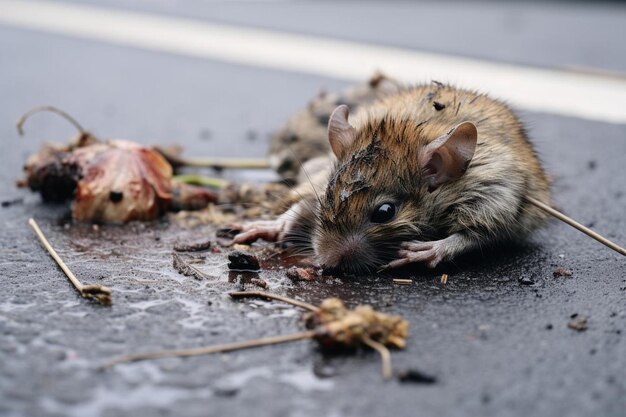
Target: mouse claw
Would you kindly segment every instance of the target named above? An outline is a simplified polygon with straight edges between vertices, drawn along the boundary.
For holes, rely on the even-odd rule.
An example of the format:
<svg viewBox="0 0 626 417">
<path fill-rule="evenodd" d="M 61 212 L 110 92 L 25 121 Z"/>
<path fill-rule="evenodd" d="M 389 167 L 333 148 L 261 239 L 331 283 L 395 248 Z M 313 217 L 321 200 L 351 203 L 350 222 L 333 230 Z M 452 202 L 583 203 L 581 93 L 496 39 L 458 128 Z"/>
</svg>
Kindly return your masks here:
<svg viewBox="0 0 626 417">
<path fill-rule="evenodd" d="M 259 239 L 265 240 L 269 242 L 275 242 L 280 240 L 283 236 L 284 227 L 285 227 L 284 223 L 280 218 L 276 220 L 266 221 L 258 221 L 240 225 L 239 230 L 241 232 L 234 236 L 232 243 L 234 244 L 249 243 Z"/>
</svg>

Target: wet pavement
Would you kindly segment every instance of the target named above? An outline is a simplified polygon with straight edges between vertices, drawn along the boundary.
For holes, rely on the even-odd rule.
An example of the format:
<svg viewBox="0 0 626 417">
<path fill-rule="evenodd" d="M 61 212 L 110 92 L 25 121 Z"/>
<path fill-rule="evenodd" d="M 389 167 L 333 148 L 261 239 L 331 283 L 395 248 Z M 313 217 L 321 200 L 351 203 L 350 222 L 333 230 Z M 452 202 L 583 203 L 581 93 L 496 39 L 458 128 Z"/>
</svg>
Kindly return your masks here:
<svg viewBox="0 0 626 417">
<path fill-rule="evenodd" d="M 184 229 L 169 220 L 94 228 L 69 221 L 67 206 L 42 204 L 37 196 L 13 187 L 25 158 L 47 140 L 65 141 L 75 132 L 52 114 L 31 119 L 24 138 L 17 137 L 12 124 L 22 112 L 38 104 L 56 104 L 103 137 L 122 137 L 148 144 L 183 143 L 188 155 L 262 156 L 270 133 L 321 88 L 338 89 L 346 83 L 334 80 L 167 55 L 0 27 L 0 92 L 0 132 L 3 149 L 0 183 L 2 201 L 19 200 L 0 209 L 0 416 L 250 415 L 268 416 L 451 415 L 514 416 L 530 415 L 621 416 L 626 408 L 626 265 L 624 258 L 555 220 L 523 244 L 468 256 L 434 270 L 417 269 L 410 274 L 413 285 L 393 285 L 391 276 L 350 278 L 331 277 L 305 283 L 292 283 L 283 269 L 263 270 L 259 275 L 273 291 L 313 303 L 334 295 L 353 305 L 367 303 L 383 311 L 402 315 L 412 323 L 406 350 L 392 353 L 395 370 L 415 369 L 437 378 L 433 385 L 382 381 L 379 359 L 373 352 L 324 354 L 310 341 L 210 356 L 123 364 L 102 372 L 97 367 L 116 355 L 150 350 L 192 347 L 301 331 L 300 310 L 266 301 L 230 301 L 228 291 L 258 287 L 228 275 L 226 252 L 208 255 L 198 266 L 211 277 L 200 280 L 178 274 L 172 266 L 172 248 L 177 242 L 213 234 L 213 226 Z M 564 212 L 623 245 L 626 241 L 624 166 L 626 126 L 526 112 L 523 116 L 552 180 L 555 201 Z M 25 222 L 34 216 L 46 235 L 79 278 L 113 288 L 113 305 L 106 308 L 78 297 Z M 587 318 L 588 329 L 580 332 L 567 327 L 573 316 Z M 572 271 L 571 277 L 554 277 L 558 267 Z M 540 55 L 525 59 L 526 64 L 542 61 Z M 446 285 L 440 283 L 441 273 L 450 275 Z M 619 59 L 607 50 L 607 62 Z M 606 66 L 623 69 L 624 61 Z M 239 177 L 249 179 L 257 174 L 249 172 Z"/>
</svg>

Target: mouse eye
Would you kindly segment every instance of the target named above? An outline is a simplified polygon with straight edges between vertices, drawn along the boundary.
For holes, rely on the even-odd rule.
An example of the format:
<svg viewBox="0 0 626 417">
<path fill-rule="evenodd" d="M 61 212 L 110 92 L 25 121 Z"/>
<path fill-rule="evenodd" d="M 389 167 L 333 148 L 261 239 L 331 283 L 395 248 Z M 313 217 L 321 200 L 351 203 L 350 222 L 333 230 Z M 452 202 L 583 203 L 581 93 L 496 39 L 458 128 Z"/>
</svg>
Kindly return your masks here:
<svg viewBox="0 0 626 417">
<path fill-rule="evenodd" d="M 392 203 L 383 203 L 374 210 L 371 216 L 371 221 L 374 223 L 385 223 L 391 220 L 395 216 L 396 212 L 396 206 Z"/>
</svg>

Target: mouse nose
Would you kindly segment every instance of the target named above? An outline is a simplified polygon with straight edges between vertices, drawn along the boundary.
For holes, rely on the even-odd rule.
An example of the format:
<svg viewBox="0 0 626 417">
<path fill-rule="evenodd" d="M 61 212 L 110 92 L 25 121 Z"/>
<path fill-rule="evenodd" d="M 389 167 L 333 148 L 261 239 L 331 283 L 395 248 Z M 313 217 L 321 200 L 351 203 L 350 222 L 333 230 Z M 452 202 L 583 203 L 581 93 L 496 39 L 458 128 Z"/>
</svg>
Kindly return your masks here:
<svg viewBox="0 0 626 417">
<path fill-rule="evenodd" d="M 325 270 L 330 273 L 335 272 L 342 272 L 353 273 L 366 272 L 368 269 L 368 265 L 372 263 L 371 259 L 368 260 L 368 244 L 362 236 L 356 236 L 352 235 L 345 238 L 325 250 L 322 250 L 319 257 L 321 262 L 324 266 Z"/>
</svg>

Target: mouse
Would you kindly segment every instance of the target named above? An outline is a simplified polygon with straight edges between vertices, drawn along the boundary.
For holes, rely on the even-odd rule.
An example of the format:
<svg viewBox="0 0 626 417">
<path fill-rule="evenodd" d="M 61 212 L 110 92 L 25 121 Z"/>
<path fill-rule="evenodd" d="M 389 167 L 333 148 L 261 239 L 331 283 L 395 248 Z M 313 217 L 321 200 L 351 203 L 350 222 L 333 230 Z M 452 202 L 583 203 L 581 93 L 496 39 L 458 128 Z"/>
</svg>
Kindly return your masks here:
<svg viewBox="0 0 626 417">
<path fill-rule="evenodd" d="M 485 94 L 437 82 L 400 88 L 394 93 L 363 106 L 352 116 L 348 105 L 340 104 L 330 115 L 327 128 L 327 140 L 331 152 L 326 164 L 316 164 L 314 172 L 305 172 L 308 178 L 295 189 L 300 199 L 275 220 L 234 225 L 240 232 L 234 237 L 234 243 L 245 243 L 260 239 L 283 242 L 312 253 L 316 262 L 325 268 L 346 273 L 365 273 L 419 263 L 431 268 L 469 252 L 490 246 L 523 239 L 546 222 L 548 214 L 530 200 L 550 207 L 551 197 L 549 182 L 540 160 L 520 120 L 508 105 Z"/>
</svg>

